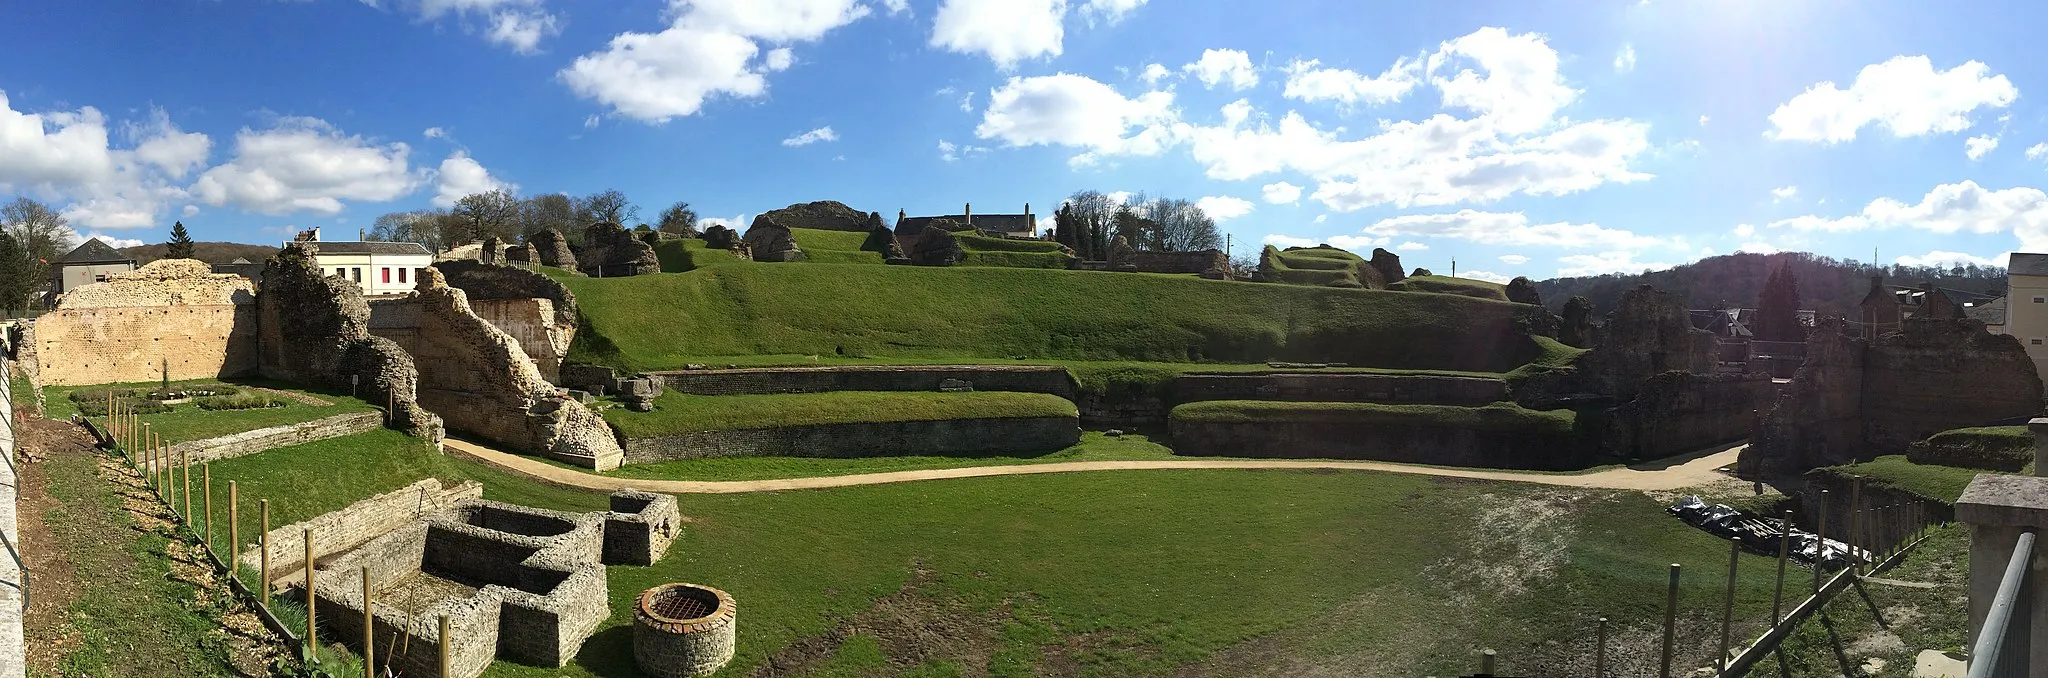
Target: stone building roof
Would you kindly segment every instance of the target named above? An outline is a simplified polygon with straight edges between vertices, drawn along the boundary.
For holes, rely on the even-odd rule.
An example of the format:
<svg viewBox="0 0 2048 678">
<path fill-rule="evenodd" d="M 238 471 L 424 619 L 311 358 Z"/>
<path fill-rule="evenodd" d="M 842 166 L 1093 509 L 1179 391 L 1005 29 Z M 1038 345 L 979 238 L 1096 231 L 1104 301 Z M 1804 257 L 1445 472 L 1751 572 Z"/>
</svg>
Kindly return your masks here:
<svg viewBox="0 0 2048 678">
<path fill-rule="evenodd" d="M 2007 305 L 2007 298 L 2001 297 L 1993 300 L 1978 303 L 1969 307 L 1965 311 L 1967 317 L 1981 321 L 1989 325 L 2002 325 L 2006 323 Z"/>
<path fill-rule="evenodd" d="M 416 255 L 428 255 L 432 254 L 423 246 L 413 242 L 379 242 L 369 241 L 349 242 L 318 241 L 313 243 L 317 248 L 319 253 L 328 254 Z"/>
<path fill-rule="evenodd" d="M 2024 253 L 2012 253 L 2007 270 L 2010 275 L 2025 275 L 2048 276 L 2048 254 Z"/>
<path fill-rule="evenodd" d="M 68 253 L 58 258 L 55 264 L 64 265 L 79 265 L 125 263 L 132 263 L 134 258 L 123 255 L 107 244 L 97 238 L 90 238 Z"/>
</svg>

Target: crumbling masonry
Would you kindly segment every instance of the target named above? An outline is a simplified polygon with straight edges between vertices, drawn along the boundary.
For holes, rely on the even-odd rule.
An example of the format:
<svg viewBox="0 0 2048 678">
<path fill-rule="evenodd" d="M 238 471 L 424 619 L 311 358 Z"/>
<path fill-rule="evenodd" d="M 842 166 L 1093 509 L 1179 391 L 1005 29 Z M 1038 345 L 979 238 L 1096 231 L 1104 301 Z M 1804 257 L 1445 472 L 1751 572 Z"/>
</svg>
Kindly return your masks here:
<svg viewBox="0 0 2048 678">
<path fill-rule="evenodd" d="M 369 334 L 369 308 L 358 285 L 340 279 L 323 276 L 312 260 L 316 243 L 293 243 L 266 260 L 263 289 L 257 294 L 260 374 L 269 378 L 336 389 L 355 389 L 365 401 L 390 403 L 392 409 L 390 426 L 411 434 L 439 440 L 442 419 L 421 406 L 417 399 L 418 375 L 413 358 L 392 341 Z"/>
</svg>

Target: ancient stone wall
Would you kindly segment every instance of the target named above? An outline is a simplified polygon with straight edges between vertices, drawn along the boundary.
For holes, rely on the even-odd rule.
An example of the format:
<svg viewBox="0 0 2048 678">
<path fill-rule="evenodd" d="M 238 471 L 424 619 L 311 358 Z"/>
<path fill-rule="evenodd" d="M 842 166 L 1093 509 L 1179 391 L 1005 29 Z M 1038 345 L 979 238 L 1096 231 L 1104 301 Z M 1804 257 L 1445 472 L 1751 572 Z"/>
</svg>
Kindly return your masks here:
<svg viewBox="0 0 2048 678">
<path fill-rule="evenodd" d="M 444 262 L 437 264 L 449 286 L 464 291 L 474 312 L 495 327 L 513 337 L 547 380 L 559 384 L 559 371 L 577 329 L 579 311 L 575 297 L 565 286 L 542 274 L 515 266 L 487 266 L 472 262 Z"/>
<path fill-rule="evenodd" d="M 872 422 L 687 433 L 656 437 L 629 437 L 624 445 L 627 464 L 716 457 L 773 456 L 847 458 L 879 456 L 952 456 L 967 453 L 1015 453 L 1055 451 L 1078 443 L 1080 431 L 1076 417 L 1041 417 L 1033 418 L 969 419 L 896 422 Z"/>
<path fill-rule="evenodd" d="M 618 224 L 600 221 L 585 227 L 583 237 L 583 250 L 572 258 L 579 270 L 587 275 L 602 277 L 617 277 L 656 273 L 660 272 L 659 261 L 652 247 Z M 543 263 L 548 256 L 546 249 L 542 249 Z"/>
<path fill-rule="evenodd" d="M 1081 424 L 1091 428 L 1113 428 L 1127 430 L 1156 428 L 1166 424 L 1171 407 L 1164 397 L 1150 389 L 1139 387 L 1128 387 L 1106 391 L 1082 390 L 1076 399 Z"/>
<path fill-rule="evenodd" d="M 1577 438 L 1530 431 L 1488 431 L 1460 427 L 1331 421 L 1290 421 L 1268 418 L 1243 421 L 1195 421 L 1174 417 L 1168 423 L 1176 455 L 1207 456 L 1352 459 L 1511 469 L 1566 470 L 1584 468 L 1594 461 L 1592 446 L 1579 444 Z"/>
<path fill-rule="evenodd" d="M 213 273 L 205 263 L 186 259 L 166 259 L 70 291 L 58 308 L 34 320 L 38 378 L 47 385 L 79 385 L 115 382 L 155 382 L 167 376 L 173 380 L 242 376 L 257 370 L 257 338 L 251 281 L 238 275 Z"/>
<path fill-rule="evenodd" d="M 742 238 L 748 246 L 754 261 L 767 262 L 798 262 L 806 260 L 799 248 L 789 227 L 782 224 L 769 214 L 764 213 L 756 216 Z"/>
<path fill-rule="evenodd" d="M 938 391 L 943 380 L 964 381 L 976 391 L 1009 391 L 1053 394 L 1071 400 L 1076 397 L 1077 384 L 1065 368 L 1053 366 L 852 366 L 761 368 L 671 371 L 652 373 L 670 390 L 692 395 L 718 395 L 808 393 L 839 391 Z"/>
<path fill-rule="evenodd" d="M 1652 378 L 1642 385 L 1635 399 L 1607 411 L 1601 446 L 1604 452 L 1626 458 L 1657 459 L 1691 452 L 1750 437 L 1762 410 L 1776 398 L 1776 388 L 1768 374 L 1726 374 L 1708 375 L 1668 372 Z"/>
<path fill-rule="evenodd" d="M 1481 405 L 1507 399 L 1508 389 L 1505 381 L 1490 378 L 1350 373 L 1307 374 L 1274 373 L 1270 374 L 1228 374 L 1184 375 L 1173 380 L 1169 390 L 1172 402 L 1176 404 L 1214 400 L 1258 400 L 1322 402 L 1411 403 L 1453 405 Z"/>
<path fill-rule="evenodd" d="M 471 309 L 464 291 L 448 286 L 437 269 L 427 269 L 412 297 L 390 302 L 392 319 L 410 316 L 415 327 L 409 334 L 380 324 L 379 331 L 393 337 L 419 364 L 419 400 L 427 409 L 440 415 L 450 427 L 521 451 L 545 455 L 599 471 L 617 467 L 620 447 L 607 424 L 586 406 L 558 394 L 514 338 L 482 319 Z"/>
<path fill-rule="evenodd" d="M 358 285 L 322 275 L 312 260 L 317 243 L 295 243 L 266 259 L 263 287 L 257 296 L 259 374 L 272 379 L 332 388 L 354 388 L 365 400 L 390 402 L 394 410 L 389 425 L 412 435 L 439 439 L 441 420 L 417 403 L 417 376 L 413 358 L 392 341 L 369 335 L 370 310 Z"/>
<path fill-rule="evenodd" d="M 303 570 L 304 530 L 311 529 L 318 553 L 329 554 L 351 549 L 434 512 L 453 505 L 459 500 L 481 498 L 483 486 L 473 481 L 445 489 L 438 479 L 427 478 L 400 489 L 361 500 L 341 509 L 301 522 L 274 529 L 269 534 L 272 574 L 291 576 Z M 251 548 L 238 555 L 241 564 L 252 569 L 261 567 L 261 548 Z"/>
<path fill-rule="evenodd" d="M 256 429 L 218 437 L 174 443 L 170 448 L 175 457 L 197 463 L 239 457 L 277 448 L 374 430 L 383 426 L 383 412 L 358 412 L 328 417 L 308 422 Z"/>
<path fill-rule="evenodd" d="M 1228 259 L 1222 251 L 1213 249 L 1195 251 L 1133 251 L 1124 256 L 1109 262 L 1113 269 L 1143 272 L 1177 274 L 1216 274 L 1220 271 L 1223 278 L 1227 278 L 1229 270 Z"/>
<path fill-rule="evenodd" d="M 1842 320 L 1826 317 L 1809 334 L 1804 362 L 1788 386 L 1770 406 L 1758 425 L 1749 447 L 1742 452 L 1737 469 L 1746 476 L 1798 473 L 1814 467 L 1845 463 L 1858 457 L 1863 451 L 1862 398 L 1866 342 L 1846 336 Z"/>
</svg>

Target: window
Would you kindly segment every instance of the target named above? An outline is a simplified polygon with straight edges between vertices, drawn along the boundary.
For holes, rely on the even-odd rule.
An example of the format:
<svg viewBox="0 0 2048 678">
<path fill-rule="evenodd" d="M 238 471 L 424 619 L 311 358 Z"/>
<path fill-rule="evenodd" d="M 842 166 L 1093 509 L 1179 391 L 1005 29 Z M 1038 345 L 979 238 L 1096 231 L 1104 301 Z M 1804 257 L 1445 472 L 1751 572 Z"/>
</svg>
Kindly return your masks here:
<svg viewBox="0 0 2048 678">
<path fill-rule="evenodd" d="M 414 271 L 415 273 L 414 278 L 416 281 L 424 279 L 424 268 L 415 268 Z"/>
<path fill-rule="evenodd" d="M 2043 345 L 2043 339 L 2035 338 L 2037 339 L 2032 339 L 2030 343 L 2033 345 Z"/>
<path fill-rule="evenodd" d="M 381 282 L 385 284 L 391 283 L 391 270 L 388 266 L 381 269 Z"/>
<path fill-rule="evenodd" d="M 399 277 L 399 282 L 402 284 L 407 283 L 408 269 L 404 268 L 398 269 Z"/>
<path fill-rule="evenodd" d="M 351 276 L 353 281 L 360 283 L 362 278 L 361 272 L 362 268 L 356 267 L 358 268 L 351 268 Z"/>
<path fill-rule="evenodd" d="M 2037 304 L 2044 303 L 2048 303 L 2048 297 L 2033 297 L 2032 301 Z"/>
</svg>

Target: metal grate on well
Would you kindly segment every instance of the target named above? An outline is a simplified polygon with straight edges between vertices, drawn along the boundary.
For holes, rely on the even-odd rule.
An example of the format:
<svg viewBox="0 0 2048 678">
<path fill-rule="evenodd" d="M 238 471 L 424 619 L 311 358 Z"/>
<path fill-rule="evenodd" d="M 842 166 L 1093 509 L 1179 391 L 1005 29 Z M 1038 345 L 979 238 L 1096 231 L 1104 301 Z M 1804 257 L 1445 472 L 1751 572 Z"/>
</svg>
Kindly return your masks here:
<svg viewBox="0 0 2048 678">
<path fill-rule="evenodd" d="M 667 595 L 658 597 L 653 603 L 653 612 L 662 617 L 677 620 L 695 619 L 709 615 L 717 609 L 716 600 L 706 601 L 679 591 L 671 590 Z"/>
</svg>

